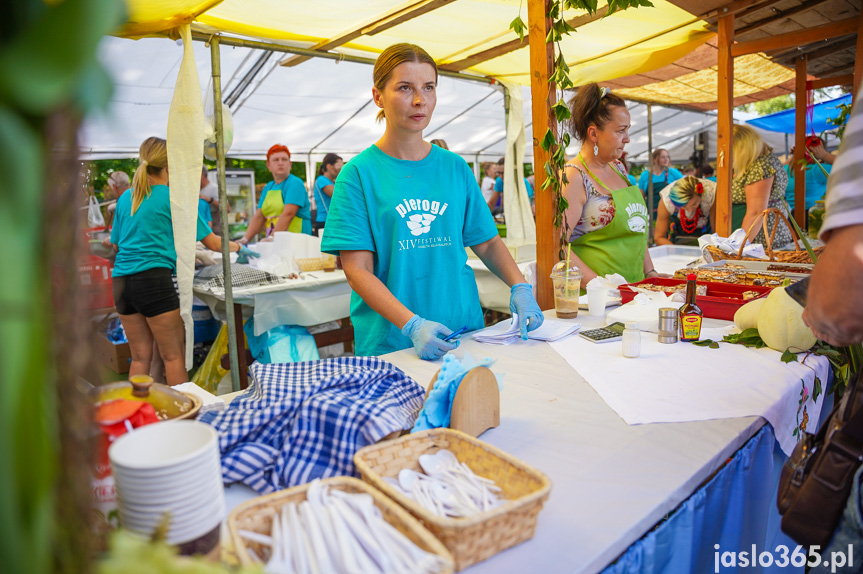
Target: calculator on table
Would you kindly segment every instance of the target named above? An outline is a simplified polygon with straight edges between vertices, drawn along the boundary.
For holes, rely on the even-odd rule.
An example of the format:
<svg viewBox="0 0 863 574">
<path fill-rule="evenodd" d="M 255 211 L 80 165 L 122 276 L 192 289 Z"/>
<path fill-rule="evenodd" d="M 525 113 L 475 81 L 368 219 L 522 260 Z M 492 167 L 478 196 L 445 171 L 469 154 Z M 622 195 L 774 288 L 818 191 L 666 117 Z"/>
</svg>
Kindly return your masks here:
<svg viewBox="0 0 863 574">
<path fill-rule="evenodd" d="M 615 322 L 605 327 L 578 332 L 580 336 L 594 343 L 604 343 L 622 339 L 622 335 L 625 327 L 623 323 L 619 322 Z"/>
</svg>

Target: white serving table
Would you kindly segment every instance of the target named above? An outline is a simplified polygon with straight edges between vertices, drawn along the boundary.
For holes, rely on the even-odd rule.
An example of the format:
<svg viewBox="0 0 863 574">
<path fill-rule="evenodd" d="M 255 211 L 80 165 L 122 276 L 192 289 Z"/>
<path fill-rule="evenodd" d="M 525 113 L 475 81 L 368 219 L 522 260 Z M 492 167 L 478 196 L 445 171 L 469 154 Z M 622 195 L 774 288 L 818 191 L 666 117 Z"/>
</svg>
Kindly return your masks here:
<svg viewBox="0 0 863 574">
<path fill-rule="evenodd" d="M 504 572 L 588 573 L 601 571 L 688 497 L 766 423 L 760 416 L 684 423 L 629 426 L 618 417 L 572 367 L 545 343 L 530 341 L 506 346 L 482 345 L 465 336 L 455 354 L 460 357 L 469 352 L 476 358 L 490 357 L 497 360 L 492 371 L 504 375 L 500 426 L 483 434 L 480 438 L 527 462 L 548 475 L 554 487 L 541 513 L 534 538 L 465 570 L 471 574 L 496 574 Z M 410 349 L 382 356 L 426 387 L 442 363 L 422 361 Z M 234 485 L 227 489 L 228 509 L 255 494 L 245 486 Z M 605 325 L 605 319 L 582 314 L 576 319 L 585 329 Z"/>
</svg>

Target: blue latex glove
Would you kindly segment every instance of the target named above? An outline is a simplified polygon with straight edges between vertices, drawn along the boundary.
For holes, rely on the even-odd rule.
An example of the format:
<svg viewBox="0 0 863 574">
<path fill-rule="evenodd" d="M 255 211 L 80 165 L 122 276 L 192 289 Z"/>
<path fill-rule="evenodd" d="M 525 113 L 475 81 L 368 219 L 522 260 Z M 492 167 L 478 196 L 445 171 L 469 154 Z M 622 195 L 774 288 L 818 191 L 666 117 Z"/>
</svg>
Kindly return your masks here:
<svg viewBox="0 0 863 574">
<path fill-rule="evenodd" d="M 241 245 L 238 254 L 237 262 L 243 264 L 247 264 L 251 258 L 258 258 L 262 255 L 250 249 L 247 246 Z"/>
<path fill-rule="evenodd" d="M 416 314 L 402 327 L 402 333 L 413 341 L 415 351 L 420 358 L 426 360 L 434 360 L 441 357 L 451 350 L 457 348 L 459 344 L 458 340 L 449 342 L 442 339 L 452 333 L 450 329 L 439 323 L 421 318 Z"/>
<path fill-rule="evenodd" d="M 528 340 L 528 332 L 534 330 L 543 324 L 544 317 L 532 293 L 532 289 L 530 285 L 526 283 L 520 283 L 512 286 L 511 290 L 510 311 L 518 316 L 520 335 L 522 340 Z"/>
</svg>

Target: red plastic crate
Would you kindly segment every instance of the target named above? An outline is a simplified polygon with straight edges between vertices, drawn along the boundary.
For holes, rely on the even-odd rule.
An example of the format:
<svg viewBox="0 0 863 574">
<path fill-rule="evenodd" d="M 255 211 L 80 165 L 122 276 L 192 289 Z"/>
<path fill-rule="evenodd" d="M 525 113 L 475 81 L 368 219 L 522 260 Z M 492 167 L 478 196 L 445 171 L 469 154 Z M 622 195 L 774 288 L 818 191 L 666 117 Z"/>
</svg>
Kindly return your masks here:
<svg viewBox="0 0 863 574">
<path fill-rule="evenodd" d="M 106 259 L 94 255 L 90 255 L 81 259 L 79 263 L 79 279 L 85 296 L 87 300 L 87 308 L 92 309 L 113 307 L 112 279 L 110 262 Z"/>
<path fill-rule="evenodd" d="M 758 299 L 769 293 L 774 288 L 749 285 L 740 285 L 717 282 L 708 282 L 698 281 L 697 285 L 707 285 L 707 295 L 701 296 L 696 295 L 696 303 L 703 311 L 704 317 L 732 321 L 735 313 L 743 305 L 751 300 L 743 300 L 744 291 L 755 291 L 760 293 Z M 624 305 L 633 299 L 637 293 L 629 287 L 647 284 L 665 286 L 675 286 L 686 283 L 687 280 L 666 278 L 650 278 L 636 283 L 620 285 L 619 291 Z M 672 293 L 666 292 L 667 296 Z"/>
</svg>

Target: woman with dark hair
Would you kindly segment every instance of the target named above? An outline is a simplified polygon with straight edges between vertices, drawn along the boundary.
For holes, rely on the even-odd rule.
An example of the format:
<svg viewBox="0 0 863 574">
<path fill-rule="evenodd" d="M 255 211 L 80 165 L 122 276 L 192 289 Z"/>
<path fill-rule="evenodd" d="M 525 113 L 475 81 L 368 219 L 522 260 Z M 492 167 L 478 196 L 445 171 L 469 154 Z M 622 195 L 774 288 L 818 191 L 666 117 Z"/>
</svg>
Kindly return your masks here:
<svg viewBox="0 0 863 574">
<path fill-rule="evenodd" d="M 573 251 L 572 259 L 584 275 L 584 284 L 595 277 L 618 272 L 630 283 L 657 275 L 647 250 L 648 212 L 640 190 L 627 179 L 624 166 L 619 160 L 629 139 L 630 115 L 623 100 L 608 90 L 593 83 L 581 87 L 569 103 L 572 117 L 570 124 L 571 130 L 582 143 L 579 153 L 566 167 L 568 183 L 563 192 L 568 204 L 565 214 L 566 228 Z"/>
<path fill-rule="evenodd" d="M 334 184 L 337 177 L 343 166 L 343 161 L 341 157 L 334 153 L 328 153 L 324 158 L 320 167 L 318 173 L 314 186 L 314 196 L 317 209 L 316 215 L 313 227 L 313 234 L 317 236 L 320 229 L 324 229 L 334 188 Z"/>
<path fill-rule="evenodd" d="M 386 125 L 383 137 L 345 165 L 337 181 L 321 249 L 340 257 L 352 291 L 351 312 L 358 355 L 377 355 L 413 346 L 420 359 L 438 359 L 458 345 L 458 341 L 446 340 L 456 328 L 481 329 L 484 325 L 475 277 L 467 262 L 466 247 L 471 247 L 488 268 L 511 287 L 510 309 L 517 314 L 523 339 L 544 320 L 530 288 L 500 237 L 470 167 L 459 155 L 424 141 L 422 131 L 428 127 L 436 104 L 437 70 L 434 60 L 420 46 L 398 43 L 383 50 L 374 67 L 372 96 Z"/>
<path fill-rule="evenodd" d="M 643 171 L 640 176 L 638 181 L 638 185 L 646 199 L 649 188 L 649 176 L 653 179 L 653 217 L 655 220 L 658 207 L 661 200 L 659 196 L 660 191 L 672 183 L 683 177 L 682 173 L 671 165 L 671 160 L 669 152 L 662 148 L 658 148 L 653 151 L 651 158 L 651 167 Z"/>
</svg>

